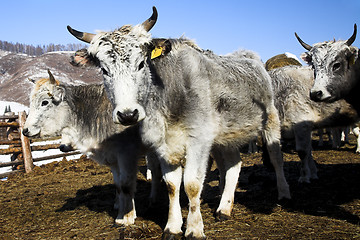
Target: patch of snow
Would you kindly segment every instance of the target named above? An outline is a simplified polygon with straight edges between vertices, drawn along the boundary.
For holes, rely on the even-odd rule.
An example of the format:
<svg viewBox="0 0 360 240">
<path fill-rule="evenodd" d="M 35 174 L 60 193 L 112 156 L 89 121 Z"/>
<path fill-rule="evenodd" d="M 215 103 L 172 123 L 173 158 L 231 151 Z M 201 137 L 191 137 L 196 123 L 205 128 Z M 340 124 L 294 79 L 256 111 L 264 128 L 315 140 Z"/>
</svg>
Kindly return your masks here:
<svg viewBox="0 0 360 240">
<path fill-rule="evenodd" d="M 0 57 L 6 56 L 7 55 L 11 53 L 11 52 L 6 51 L 2 50 L 0 50 Z"/>
<path fill-rule="evenodd" d="M 43 55 L 58 54 L 73 54 L 76 52 L 74 51 L 51 51 L 53 52 L 48 52 L 43 54 Z"/>
<path fill-rule="evenodd" d="M 4 112 L 6 107 L 10 106 L 12 112 L 15 112 L 15 114 L 19 114 L 17 113 L 20 112 L 24 111 L 28 113 L 29 109 L 30 108 L 22 104 L 16 102 L 6 101 L 0 101 L 0 115 L 3 115 Z"/>
<path fill-rule="evenodd" d="M 48 149 L 50 150 L 38 151 L 33 151 L 31 152 L 32 156 L 33 159 L 48 156 L 60 154 L 63 153 L 58 149 Z M 64 157 L 61 157 L 57 158 L 46 160 L 35 162 L 34 163 L 35 166 L 39 166 L 53 162 L 57 162 L 62 160 L 63 158 Z M 60 139 L 58 140 L 52 140 L 41 142 L 36 142 L 30 145 L 34 146 L 37 145 L 55 144 L 60 143 Z M 0 163 L 9 162 L 11 161 L 11 154 L 7 154 L 9 155 L 0 155 Z M 80 158 L 82 154 L 75 154 L 77 155 L 66 156 L 67 161 L 68 160 L 73 160 L 78 159 Z M 0 168 L 0 173 L 4 173 L 13 171 L 11 166 L 7 167 L 4 167 Z M 0 145 L 1 148 L 5 149 L 9 147 L 8 145 Z M 7 180 L 7 178 L 2 178 L 4 179 L 0 179 L 1 180 Z"/>
<path fill-rule="evenodd" d="M 288 58 L 292 58 L 298 61 L 299 62 L 301 61 L 296 57 L 297 56 L 293 54 L 288 52 L 285 52 L 285 54 Z"/>
</svg>

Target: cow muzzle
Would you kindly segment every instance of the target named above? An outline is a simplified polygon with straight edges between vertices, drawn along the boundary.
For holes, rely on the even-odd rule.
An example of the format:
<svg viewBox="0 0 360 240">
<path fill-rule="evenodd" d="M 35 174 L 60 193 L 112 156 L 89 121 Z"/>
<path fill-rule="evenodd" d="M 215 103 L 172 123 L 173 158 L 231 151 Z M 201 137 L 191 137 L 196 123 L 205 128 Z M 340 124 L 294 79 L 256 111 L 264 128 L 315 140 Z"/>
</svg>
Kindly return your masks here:
<svg viewBox="0 0 360 240">
<path fill-rule="evenodd" d="M 311 91 L 310 94 L 310 99 L 316 102 L 318 102 L 322 101 L 323 93 L 320 89 L 319 91 Z"/>
<path fill-rule="evenodd" d="M 117 119 L 122 125 L 126 126 L 133 125 L 137 123 L 139 119 L 139 111 L 138 109 L 132 110 L 134 111 L 128 110 L 123 112 L 119 111 L 116 112 Z"/>
<path fill-rule="evenodd" d="M 30 134 L 28 133 L 30 133 L 28 128 L 24 128 L 22 132 L 23 135 L 27 137 L 29 137 Z"/>
<path fill-rule="evenodd" d="M 27 127 L 24 127 L 22 131 L 22 134 L 27 137 L 33 137 L 40 136 L 40 130 L 31 130 Z"/>
<path fill-rule="evenodd" d="M 335 101 L 336 99 L 327 91 L 317 89 L 317 90 L 312 89 L 310 92 L 310 98 L 312 101 L 319 102 L 326 102 L 330 103 Z"/>
<path fill-rule="evenodd" d="M 70 145 L 62 144 L 59 146 L 60 151 L 64 152 L 68 152 L 76 150 Z"/>
</svg>

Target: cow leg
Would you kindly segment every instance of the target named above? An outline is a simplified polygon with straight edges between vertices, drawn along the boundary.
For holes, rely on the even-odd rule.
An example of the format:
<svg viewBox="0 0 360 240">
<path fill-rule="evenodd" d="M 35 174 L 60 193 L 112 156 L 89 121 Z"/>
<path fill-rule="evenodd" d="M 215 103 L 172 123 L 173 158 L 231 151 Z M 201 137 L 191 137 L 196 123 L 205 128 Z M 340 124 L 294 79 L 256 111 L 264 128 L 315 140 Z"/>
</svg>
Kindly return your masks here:
<svg viewBox="0 0 360 240">
<path fill-rule="evenodd" d="M 136 217 L 136 213 L 134 200 L 134 196 L 136 187 L 137 171 L 137 158 L 132 157 L 128 156 L 123 156 L 118 162 L 118 173 L 119 171 L 118 185 L 116 186 L 118 194 L 118 214 L 115 223 L 121 225 L 129 225 L 134 224 Z"/>
<path fill-rule="evenodd" d="M 168 220 L 164 230 L 163 239 L 173 239 L 177 235 L 181 235 L 182 233 L 181 227 L 183 223 L 182 218 L 180 202 L 180 189 L 182 178 L 182 170 L 181 166 L 177 165 L 172 165 L 163 159 L 161 159 L 161 170 L 163 174 L 163 178 L 166 184 L 168 190 L 169 202 L 169 207 Z"/>
<path fill-rule="evenodd" d="M 150 206 L 154 204 L 156 202 L 157 198 L 157 194 L 160 187 L 161 179 L 161 172 L 159 159 L 158 159 L 156 154 L 152 152 L 146 155 L 147 162 L 147 170 L 149 170 L 150 171 L 152 176 L 151 181 L 151 185 L 150 202 Z"/>
<path fill-rule="evenodd" d="M 341 133 L 341 142 L 348 143 L 349 143 L 349 136 L 350 130 L 350 126 L 345 126 L 347 127 L 343 127 Z"/>
<path fill-rule="evenodd" d="M 185 234 L 185 237 L 193 239 L 203 239 L 205 238 L 203 222 L 200 209 L 200 197 L 202 190 L 207 168 L 208 161 L 208 157 L 211 149 L 212 139 L 209 142 L 203 141 L 207 139 L 202 138 L 201 141 L 197 138 L 191 138 L 187 145 L 186 160 L 186 165 L 184 171 L 184 185 L 185 191 L 189 200 L 189 211 L 187 219 L 187 226 Z"/>
<path fill-rule="evenodd" d="M 319 147 L 323 147 L 324 146 L 323 139 L 324 132 L 322 131 L 325 130 L 321 128 L 317 130 L 318 132 L 319 139 L 318 146 Z"/>
<path fill-rule="evenodd" d="M 280 142 L 280 122 L 278 116 L 277 111 L 274 106 L 268 112 L 268 118 L 263 133 L 263 137 L 269 154 L 270 160 L 274 168 L 276 174 L 277 182 L 278 195 L 278 199 L 286 198 L 291 199 L 289 187 L 285 178 L 283 167 L 283 159 L 281 151 Z"/>
<path fill-rule="evenodd" d="M 120 189 L 120 173 L 119 173 L 117 165 L 113 165 L 111 166 L 110 167 L 113 176 L 113 180 L 116 188 L 116 193 L 114 205 L 114 209 L 117 210 L 119 209 L 119 196 L 120 192 L 117 190 Z"/>
<path fill-rule="evenodd" d="M 226 148 L 228 149 L 222 148 L 217 148 L 212 151 L 220 173 L 220 182 L 219 186 L 221 195 L 221 198 L 219 206 L 216 211 L 217 217 L 221 220 L 225 220 L 230 218 L 232 209 L 233 207 L 235 190 L 238 182 L 238 178 L 240 173 L 241 167 L 241 160 L 239 151 L 236 149 Z"/>
<path fill-rule="evenodd" d="M 301 166 L 299 182 L 303 182 L 310 183 L 310 179 L 317 179 L 317 169 L 314 161 L 312 155 L 311 137 L 312 125 L 306 124 L 299 124 L 295 125 L 294 130 L 295 139 L 296 143 L 296 150 L 298 153 L 299 157 L 301 161 Z"/>
<path fill-rule="evenodd" d="M 331 128 L 330 130 L 330 134 L 331 134 L 333 138 L 332 145 L 332 149 L 339 149 L 341 146 L 341 134 L 342 128 Z"/>
<path fill-rule="evenodd" d="M 355 127 L 354 129 L 353 127 L 353 132 L 355 136 L 357 139 L 357 146 L 356 153 L 360 153 L 360 129 L 359 127 Z"/>
</svg>

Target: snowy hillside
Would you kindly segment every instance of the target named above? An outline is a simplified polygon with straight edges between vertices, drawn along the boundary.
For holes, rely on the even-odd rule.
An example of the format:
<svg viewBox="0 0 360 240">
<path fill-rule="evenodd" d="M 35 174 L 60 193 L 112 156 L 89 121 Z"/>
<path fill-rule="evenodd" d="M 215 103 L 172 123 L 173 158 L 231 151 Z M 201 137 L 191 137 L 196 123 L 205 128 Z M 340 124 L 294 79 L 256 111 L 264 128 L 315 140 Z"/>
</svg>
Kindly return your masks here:
<svg viewBox="0 0 360 240">
<path fill-rule="evenodd" d="M 15 102 L 4 101 L 0 101 L 0 115 L 3 115 L 5 111 L 5 108 L 10 106 L 11 111 L 17 114 L 19 112 L 20 112 L 24 111 L 28 113 L 29 108 L 26 106 L 22 104 Z"/>
<path fill-rule="evenodd" d="M 84 68 L 74 67 L 69 63 L 74 52 L 63 52 L 65 51 L 47 53 L 37 57 L 29 56 L 25 54 L 21 54 L 6 52 L 0 50 L 0 100 L 17 102 L 28 106 L 29 100 L 29 95 L 34 84 L 27 80 L 30 78 L 36 80 L 42 78 L 48 78 L 47 70 L 49 69 L 57 80 L 63 83 L 71 84 L 98 83 L 103 81 L 98 69 L 94 68 Z"/>
</svg>

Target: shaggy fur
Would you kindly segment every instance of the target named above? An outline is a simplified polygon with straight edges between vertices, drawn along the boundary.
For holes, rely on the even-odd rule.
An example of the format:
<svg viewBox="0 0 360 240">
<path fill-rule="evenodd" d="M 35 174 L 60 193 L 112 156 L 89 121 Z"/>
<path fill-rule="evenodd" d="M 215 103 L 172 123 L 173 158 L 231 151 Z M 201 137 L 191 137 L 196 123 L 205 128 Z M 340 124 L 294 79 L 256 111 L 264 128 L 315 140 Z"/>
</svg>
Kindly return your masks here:
<svg viewBox="0 0 360 240">
<path fill-rule="evenodd" d="M 223 167 L 224 179 L 237 179 L 240 169 L 240 157 L 236 147 L 246 144 L 261 133 L 269 150 L 277 175 L 279 198 L 290 198 L 290 192 L 283 173 L 283 162 L 280 150 L 280 123 L 274 103 L 271 86 L 271 80 L 262 63 L 257 60 L 230 56 L 218 56 L 209 51 L 202 50 L 191 41 L 184 39 L 152 39 L 150 34 L 140 24 L 133 27 L 125 26 L 116 31 L 97 35 L 92 40 L 88 50 L 88 55 L 95 59 L 103 71 L 104 83 L 114 108 L 113 119 L 116 123 L 129 124 L 139 124 L 143 143 L 155 151 L 159 157 L 164 180 L 168 186 L 170 199 L 168 221 L 165 228 L 165 238 L 181 233 L 182 219 L 179 201 L 179 191 L 182 178 L 180 160 L 186 159 L 184 170 L 184 184 L 186 193 L 189 199 L 189 209 L 185 237 L 204 238 L 203 223 L 200 211 L 200 197 L 206 172 L 209 153 L 211 149 L 217 152 L 224 163 L 218 165 Z M 223 192 L 229 204 L 220 204 L 217 213 L 226 215 L 230 213 L 236 185 L 225 182 Z M 162 51 L 161 55 L 151 60 L 151 53 L 160 43 Z"/>
<path fill-rule="evenodd" d="M 118 215 L 117 219 L 121 219 L 120 223 L 128 225 L 134 223 L 136 216 L 134 201 L 137 167 L 137 161 L 145 152 L 145 148 L 142 143 L 140 138 L 138 126 L 130 127 L 126 128 L 113 122 L 111 117 L 112 109 L 111 103 L 108 99 L 105 91 L 103 85 L 82 85 L 78 86 L 66 85 L 57 82 L 53 84 L 47 79 L 42 79 L 36 83 L 31 95 L 30 109 L 30 113 L 24 127 L 24 131 L 28 137 L 37 135 L 46 136 L 62 136 L 62 144 L 60 149 L 67 150 L 77 148 L 99 163 L 104 164 L 110 167 L 112 172 L 117 191 L 115 203 L 114 207 L 118 209 Z M 152 156 L 147 159 L 153 175 L 151 197 L 154 202 L 160 179 L 160 173 L 156 164 L 159 162 Z"/>
<path fill-rule="evenodd" d="M 311 134 L 312 130 L 333 127 L 347 126 L 353 124 L 357 121 L 358 116 L 353 108 L 343 100 L 332 103 L 324 103 L 311 101 L 308 94 L 313 83 L 313 71 L 310 67 L 291 66 L 287 66 L 269 71 L 272 80 L 275 99 L 275 105 L 278 110 L 281 123 L 282 139 L 291 139 L 295 138 L 296 148 L 302 163 L 299 182 L 310 182 L 310 179 L 317 179 L 317 170 L 312 156 L 311 139 Z"/>
</svg>

